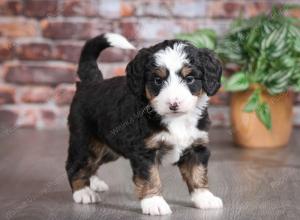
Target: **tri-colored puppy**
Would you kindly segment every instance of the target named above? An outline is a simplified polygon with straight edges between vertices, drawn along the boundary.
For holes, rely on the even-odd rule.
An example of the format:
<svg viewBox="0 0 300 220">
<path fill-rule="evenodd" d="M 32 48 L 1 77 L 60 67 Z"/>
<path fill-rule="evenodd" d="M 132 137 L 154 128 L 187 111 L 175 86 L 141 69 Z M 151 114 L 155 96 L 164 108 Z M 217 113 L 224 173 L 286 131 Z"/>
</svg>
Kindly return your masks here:
<svg viewBox="0 0 300 220">
<path fill-rule="evenodd" d="M 207 108 L 209 97 L 215 94 L 219 88 L 222 69 L 220 63 L 210 50 L 197 48 L 188 42 L 179 40 L 167 40 L 151 47 L 139 50 L 137 55 L 128 65 L 126 69 L 126 76 L 103 80 L 102 74 L 97 65 L 97 58 L 102 50 L 108 47 L 113 46 L 125 49 L 135 49 L 124 37 L 117 34 L 107 33 L 87 41 L 82 51 L 79 64 L 78 74 L 81 80 L 77 85 L 77 90 L 72 103 L 69 116 L 69 127 L 70 133 L 68 158 L 66 168 L 73 195 L 74 201 L 78 203 L 93 203 L 100 200 L 98 192 L 107 190 L 108 186 L 95 175 L 99 165 L 116 160 L 120 155 L 129 160 L 133 171 L 133 179 L 140 202 L 143 214 L 158 215 L 170 214 L 171 210 L 161 193 L 161 184 L 158 169 L 160 163 L 170 163 L 178 167 L 191 195 L 191 199 L 196 208 L 222 208 L 222 200 L 214 195 L 208 190 L 207 165 L 210 153 L 207 147 L 208 141 L 207 131 L 210 123 Z"/>
</svg>

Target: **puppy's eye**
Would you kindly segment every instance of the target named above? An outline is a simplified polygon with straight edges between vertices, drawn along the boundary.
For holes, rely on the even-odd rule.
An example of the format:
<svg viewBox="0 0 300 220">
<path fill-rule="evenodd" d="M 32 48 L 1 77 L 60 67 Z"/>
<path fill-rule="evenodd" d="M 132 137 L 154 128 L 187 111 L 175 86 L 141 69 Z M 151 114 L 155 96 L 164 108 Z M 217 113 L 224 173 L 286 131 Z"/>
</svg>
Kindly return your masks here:
<svg viewBox="0 0 300 220">
<path fill-rule="evenodd" d="M 154 83 L 159 86 L 163 83 L 163 80 L 159 77 L 155 77 L 154 79 Z"/>
<path fill-rule="evenodd" d="M 187 84 L 193 84 L 195 80 L 194 76 L 188 76 L 184 78 L 186 79 L 185 80 Z"/>
</svg>

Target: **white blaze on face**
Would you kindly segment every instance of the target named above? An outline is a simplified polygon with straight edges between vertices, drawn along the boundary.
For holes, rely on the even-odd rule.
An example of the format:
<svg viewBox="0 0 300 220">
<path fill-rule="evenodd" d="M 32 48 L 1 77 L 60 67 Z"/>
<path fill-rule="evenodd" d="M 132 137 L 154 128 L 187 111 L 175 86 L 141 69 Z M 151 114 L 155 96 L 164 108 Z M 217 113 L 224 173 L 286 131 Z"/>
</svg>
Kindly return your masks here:
<svg viewBox="0 0 300 220">
<path fill-rule="evenodd" d="M 161 50 L 155 54 L 155 61 L 157 66 L 163 66 L 169 71 L 169 75 L 160 92 L 158 96 L 157 96 L 152 100 L 152 104 L 154 108 L 160 115 L 165 115 L 173 112 L 169 108 L 170 104 L 175 102 L 179 104 L 178 113 L 186 113 L 192 111 L 196 106 L 198 97 L 193 95 L 190 91 L 187 85 L 178 74 L 184 65 L 189 63 L 187 56 L 183 49 L 187 45 L 180 43 L 176 43 L 178 44 L 174 44 L 173 48 L 169 47 L 163 50 Z"/>
</svg>

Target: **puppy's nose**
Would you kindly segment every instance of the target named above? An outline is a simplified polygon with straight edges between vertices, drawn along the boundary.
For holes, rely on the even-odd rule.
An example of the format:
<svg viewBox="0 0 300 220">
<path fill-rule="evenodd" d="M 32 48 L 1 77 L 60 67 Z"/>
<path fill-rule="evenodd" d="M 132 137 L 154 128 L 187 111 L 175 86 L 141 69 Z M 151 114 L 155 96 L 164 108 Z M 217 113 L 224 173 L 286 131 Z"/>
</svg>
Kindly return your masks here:
<svg viewBox="0 0 300 220">
<path fill-rule="evenodd" d="M 178 110 L 179 106 L 178 102 L 172 102 L 174 103 L 170 103 L 169 108 L 170 110 L 174 111 Z"/>
</svg>

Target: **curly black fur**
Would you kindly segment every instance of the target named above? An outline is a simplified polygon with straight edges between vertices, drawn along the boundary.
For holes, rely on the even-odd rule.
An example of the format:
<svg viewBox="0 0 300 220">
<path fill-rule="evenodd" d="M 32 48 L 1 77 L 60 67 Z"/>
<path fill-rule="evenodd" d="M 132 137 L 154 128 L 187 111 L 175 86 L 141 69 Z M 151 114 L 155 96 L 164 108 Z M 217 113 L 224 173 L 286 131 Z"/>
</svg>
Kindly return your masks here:
<svg viewBox="0 0 300 220">
<path fill-rule="evenodd" d="M 81 82 L 77 82 L 77 90 L 72 102 L 68 119 L 70 134 L 68 156 L 66 166 L 67 174 L 72 187 L 72 181 L 80 178 L 87 179 L 96 171 L 100 163 L 91 164 L 91 156 L 96 157 L 93 143 L 90 140 L 96 140 L 111 151 L 103 158 L 99 158 L 102 163 L 111 161 L 117 158 L 113 154 L 120 155 L 130 160 L 134 176 L 145 179 L 149 178 L 149 169 L 155 163 L 158 149 L 150 149 L 145 146 L 145 139 L 155 133 L 157 133 L 166 129 L 161 122 L 161 116 L 156 113 L 149 105 L 149 101 L 146 96 L 145 91 L 145 86 L 147 82 L 148 73 L 153 69 L 154 63 L 153 54 L 161 49 L 174 45 L 179 40 L 168 40 L 148 48 L 141 49 L 136 56 L 128 65 L 126 69 L 126 77 L 116 77 L 111 79 L 103 80 L 101 72 L 97 66 L 96 60 L 100 52 L 104 49 L 110 46 L 103 35 L 101 35 L 87 42 L 83 49 L 81 54 L 78 72 Z M 220 63 L 214 56 L 211 51 L 204 49 L 198 49 L 187 42 L 183 42 L 188 45 L 186 51 L 192 64 L 200 71 L 203 88 L 208 95 L 212 95 L 216 93 L 220 86 L 220 80 L 222 69 Z M 201 156 L 202 149 L 197 150 L 188 150 L 186 155 L 180 161 L 187 160 L 187 155 L 192 156 L 193 160 L 197 160 L 202 163 L 206 164 L 207 152 L 203 152 L 203 156 Z M 209 123 L 209 116 L 205 108 L 203 116 L 198 123 L 198 128 L 202 130 L 207 130 Z M 196 151 L 198 156 L 193 156 Z"/>
</svg>

